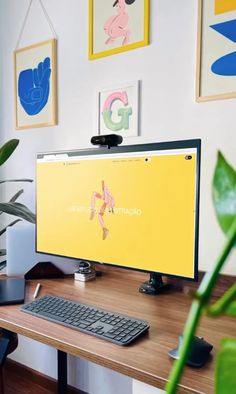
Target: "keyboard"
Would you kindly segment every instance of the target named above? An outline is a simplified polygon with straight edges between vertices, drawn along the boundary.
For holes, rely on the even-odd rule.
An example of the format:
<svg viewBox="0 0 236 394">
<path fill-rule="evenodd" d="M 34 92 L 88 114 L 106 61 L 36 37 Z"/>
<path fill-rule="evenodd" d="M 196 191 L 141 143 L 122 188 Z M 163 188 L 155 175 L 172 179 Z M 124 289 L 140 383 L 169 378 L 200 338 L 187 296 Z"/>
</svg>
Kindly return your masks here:
<svg viewBox="0 0 236 394">
<path fill-rule="evenodd" d="M 122 315 L 95 307 L 90 305 L 83 304 L 59 297 L 51 295 L 47 295 L 43 297 L 26 304 L 21 307 L 22 311 L 30 314 L 65 326 L 112 342 L 119 345 L 126 345 L 130 343 L 146 332 L 148 330 L 149 326 L 148 322 L 124 315 Z"/>
</svg>

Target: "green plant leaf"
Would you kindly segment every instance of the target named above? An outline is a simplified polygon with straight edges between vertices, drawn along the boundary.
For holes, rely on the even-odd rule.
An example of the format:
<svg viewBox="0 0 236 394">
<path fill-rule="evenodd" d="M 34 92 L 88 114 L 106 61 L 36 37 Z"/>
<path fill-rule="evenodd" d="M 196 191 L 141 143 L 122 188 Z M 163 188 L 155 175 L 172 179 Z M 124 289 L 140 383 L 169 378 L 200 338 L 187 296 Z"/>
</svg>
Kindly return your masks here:
<svg viewBox="0 0 236 394">
<path fill-rule="evenodd" d="M 229 394 L 235 392 L 236 384 L 236 376 L 235 372 L 236 360 L 236 340 L 233 338 L 227 338 L 222 341 L 220 350 L 217 355 L 216 362 L 215 378 L 216 383 L 215 390 L 215 394 Z"/>
<path fill-rule="evenodd" d="M 236 216 L 236 172 L 232 166 L 226 161 L 222 153 L 218 151 L 218 158 L 217 163 L 214 174 L 213 181 L 213 199 L 216 215 L 221 228 L 226 235 L 227 235 L 230 228 Z"/>
<path fill-rule="evenodd" d="M 14 202 L 11 202 L 7 203 L 0 203 L 0 211 L 4 212 L 5 213 L 19 217 L 23 219 L 32 223 L 35 223 L 36 219 L 36 218 L 35 214 L 31 211 L 24 205 L 19 203 Z"/>
<path fill-rule="evenodd" d="M 0 249 L 0 257 L 3 256 L 7 255 L 6 254 L 6 249 Z"/>
<path fill-rule="evenodd" d="M 1 147 L 0 148 L 0 166 L 4 164 L 14 151 L 18 145 L 19 144 L 19 140 L 17 139 L 13 139 L 11 140 L 10 140 Z"/>
<path fill-rule="evenodd" d="M 18 198 L 24 191 L 22 188 L 21 190 L 20 190 L 11 198 L 9 202 L 15 202 Z M 0 212 L 0 216 L 2 213 L 4 212 Z"/>
<path fill-rule="evenodd" d="M 228 307 L 226 311 L 226 313 L 229 317 L 230 316 L 236 317 L 236 301 L 233 301 Z"/>
<path fill-rule="evenodd" d="M 216 317 L 222 314 L 231 315 L 234 311 L 234 302 L 236 299 L 236 283 L 230 287 L 217 302 L 212 305 L 206 309 L 206 312 L 209 316 Z M 235 312 L 235 317 L 236 315 L 236 310 Z"/>
<path fill-rule="evenodd" d="M 15 220 L 6 226 L 6 227 L 1 230 L 0 231 L 0 236 L 4 233 L 6 232 L 7 228 L 12 226 L 21 221 L 21 219 L 17 219 Z"/>
<path fill-rule="evenodd" d="M 9 202 L 15 202 L 19 197 L 19 196 L 23 194 L 24 190 L 22 189 L 21 189 L 14 195 L 13 196 L 10 200 Z"/>
<path fill-rule="evenodd" d="M 33 182 L 33 180 L 31 179 L 9 179 L 11 180 L 6 180 L 0 181 L 0 184 L 11 182 Z"/>
</svg>

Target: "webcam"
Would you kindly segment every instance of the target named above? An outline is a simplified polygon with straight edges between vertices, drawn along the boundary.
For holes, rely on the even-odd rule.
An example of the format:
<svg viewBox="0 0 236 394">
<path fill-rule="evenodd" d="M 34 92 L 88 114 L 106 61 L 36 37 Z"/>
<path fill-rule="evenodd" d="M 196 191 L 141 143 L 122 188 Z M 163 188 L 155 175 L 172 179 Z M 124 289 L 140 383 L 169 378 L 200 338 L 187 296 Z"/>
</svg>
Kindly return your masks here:
<svg viewBox="0 0 236 394">
<path fill-rule="evenodd" d="M 94 136 L 91 138 L 91 142 L 93 145 L 106 146 L 109 148 L 112 147 L 116 146 L 122 143 L 123 139 L 123 137 L 119 135 L 114 134 L 110 134 L 108 135 L 104 135 Z"/>
</svg>

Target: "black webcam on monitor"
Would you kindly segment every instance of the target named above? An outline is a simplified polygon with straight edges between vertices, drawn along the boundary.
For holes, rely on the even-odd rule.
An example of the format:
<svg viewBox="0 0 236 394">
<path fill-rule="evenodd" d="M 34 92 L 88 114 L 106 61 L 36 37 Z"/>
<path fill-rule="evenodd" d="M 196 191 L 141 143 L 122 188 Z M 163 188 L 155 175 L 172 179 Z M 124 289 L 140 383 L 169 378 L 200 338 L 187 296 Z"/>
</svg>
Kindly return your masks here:
<svg viewBox="0 0 236 394">
<path fill-rule="evenodd" d="M 91 143 L 94 145 L 103 146 L 107 146 L 108 148 L 117 146 L 121 144 L 123 140 L 123 137 L 119 135 L 114 134 L 110 134 L 108 135 L 103 135 L 93 136 L 91 139 Z"/>
</svg>

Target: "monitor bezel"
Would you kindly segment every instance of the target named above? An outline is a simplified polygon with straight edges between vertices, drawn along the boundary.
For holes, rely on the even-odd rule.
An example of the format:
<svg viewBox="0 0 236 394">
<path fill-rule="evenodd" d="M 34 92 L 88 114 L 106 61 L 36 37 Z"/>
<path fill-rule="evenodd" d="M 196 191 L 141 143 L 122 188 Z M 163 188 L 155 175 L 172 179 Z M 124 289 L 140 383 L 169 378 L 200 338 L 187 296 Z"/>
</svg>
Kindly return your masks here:
<svg viewBox="0 0 236 394">
<path fill-rule="evenodd" d="M 105 155 L 121 153 L 138 152 L 165 150 L 187 149 L 196 148 L 197 152 L 196 167 L 196 181 L 195 224 L 195 231 L 194 254 L 194 275 L 192 278 L 179 275 L 175 275 L 163 272 L 151 271 L 156 274 L 168 277 L 181 279 L 193 282 L 198 282 L 199 241 L 199 220 L 200 198 L 200 175 L 201 153 L 201 139 L 190 139 L 188 140 L 184 140 L 152 143 L 128 145 L 124 145 L 108 148 L 104 147 L 79 149 L 41 152 L 36 154 L 36 167 L 37 165 L 37 159 L 43 158 L 46 155 L 57 155 L 66 154 L 70 157 L 76 156 Z M 136 268 L 109 263 L 85 259 L 77 257 L 63 255 L 45 252 L 38 250 L 37 245 L 37 178 L 36 181 L 36 215 L 35 238 L 35 251 L 42 254 L 79 261 L 88 261 L 94 264 L 98 264 L 113 267 L 146 273 L 150 273 L 150 271 L 138 268 Z"/>
</svg>

